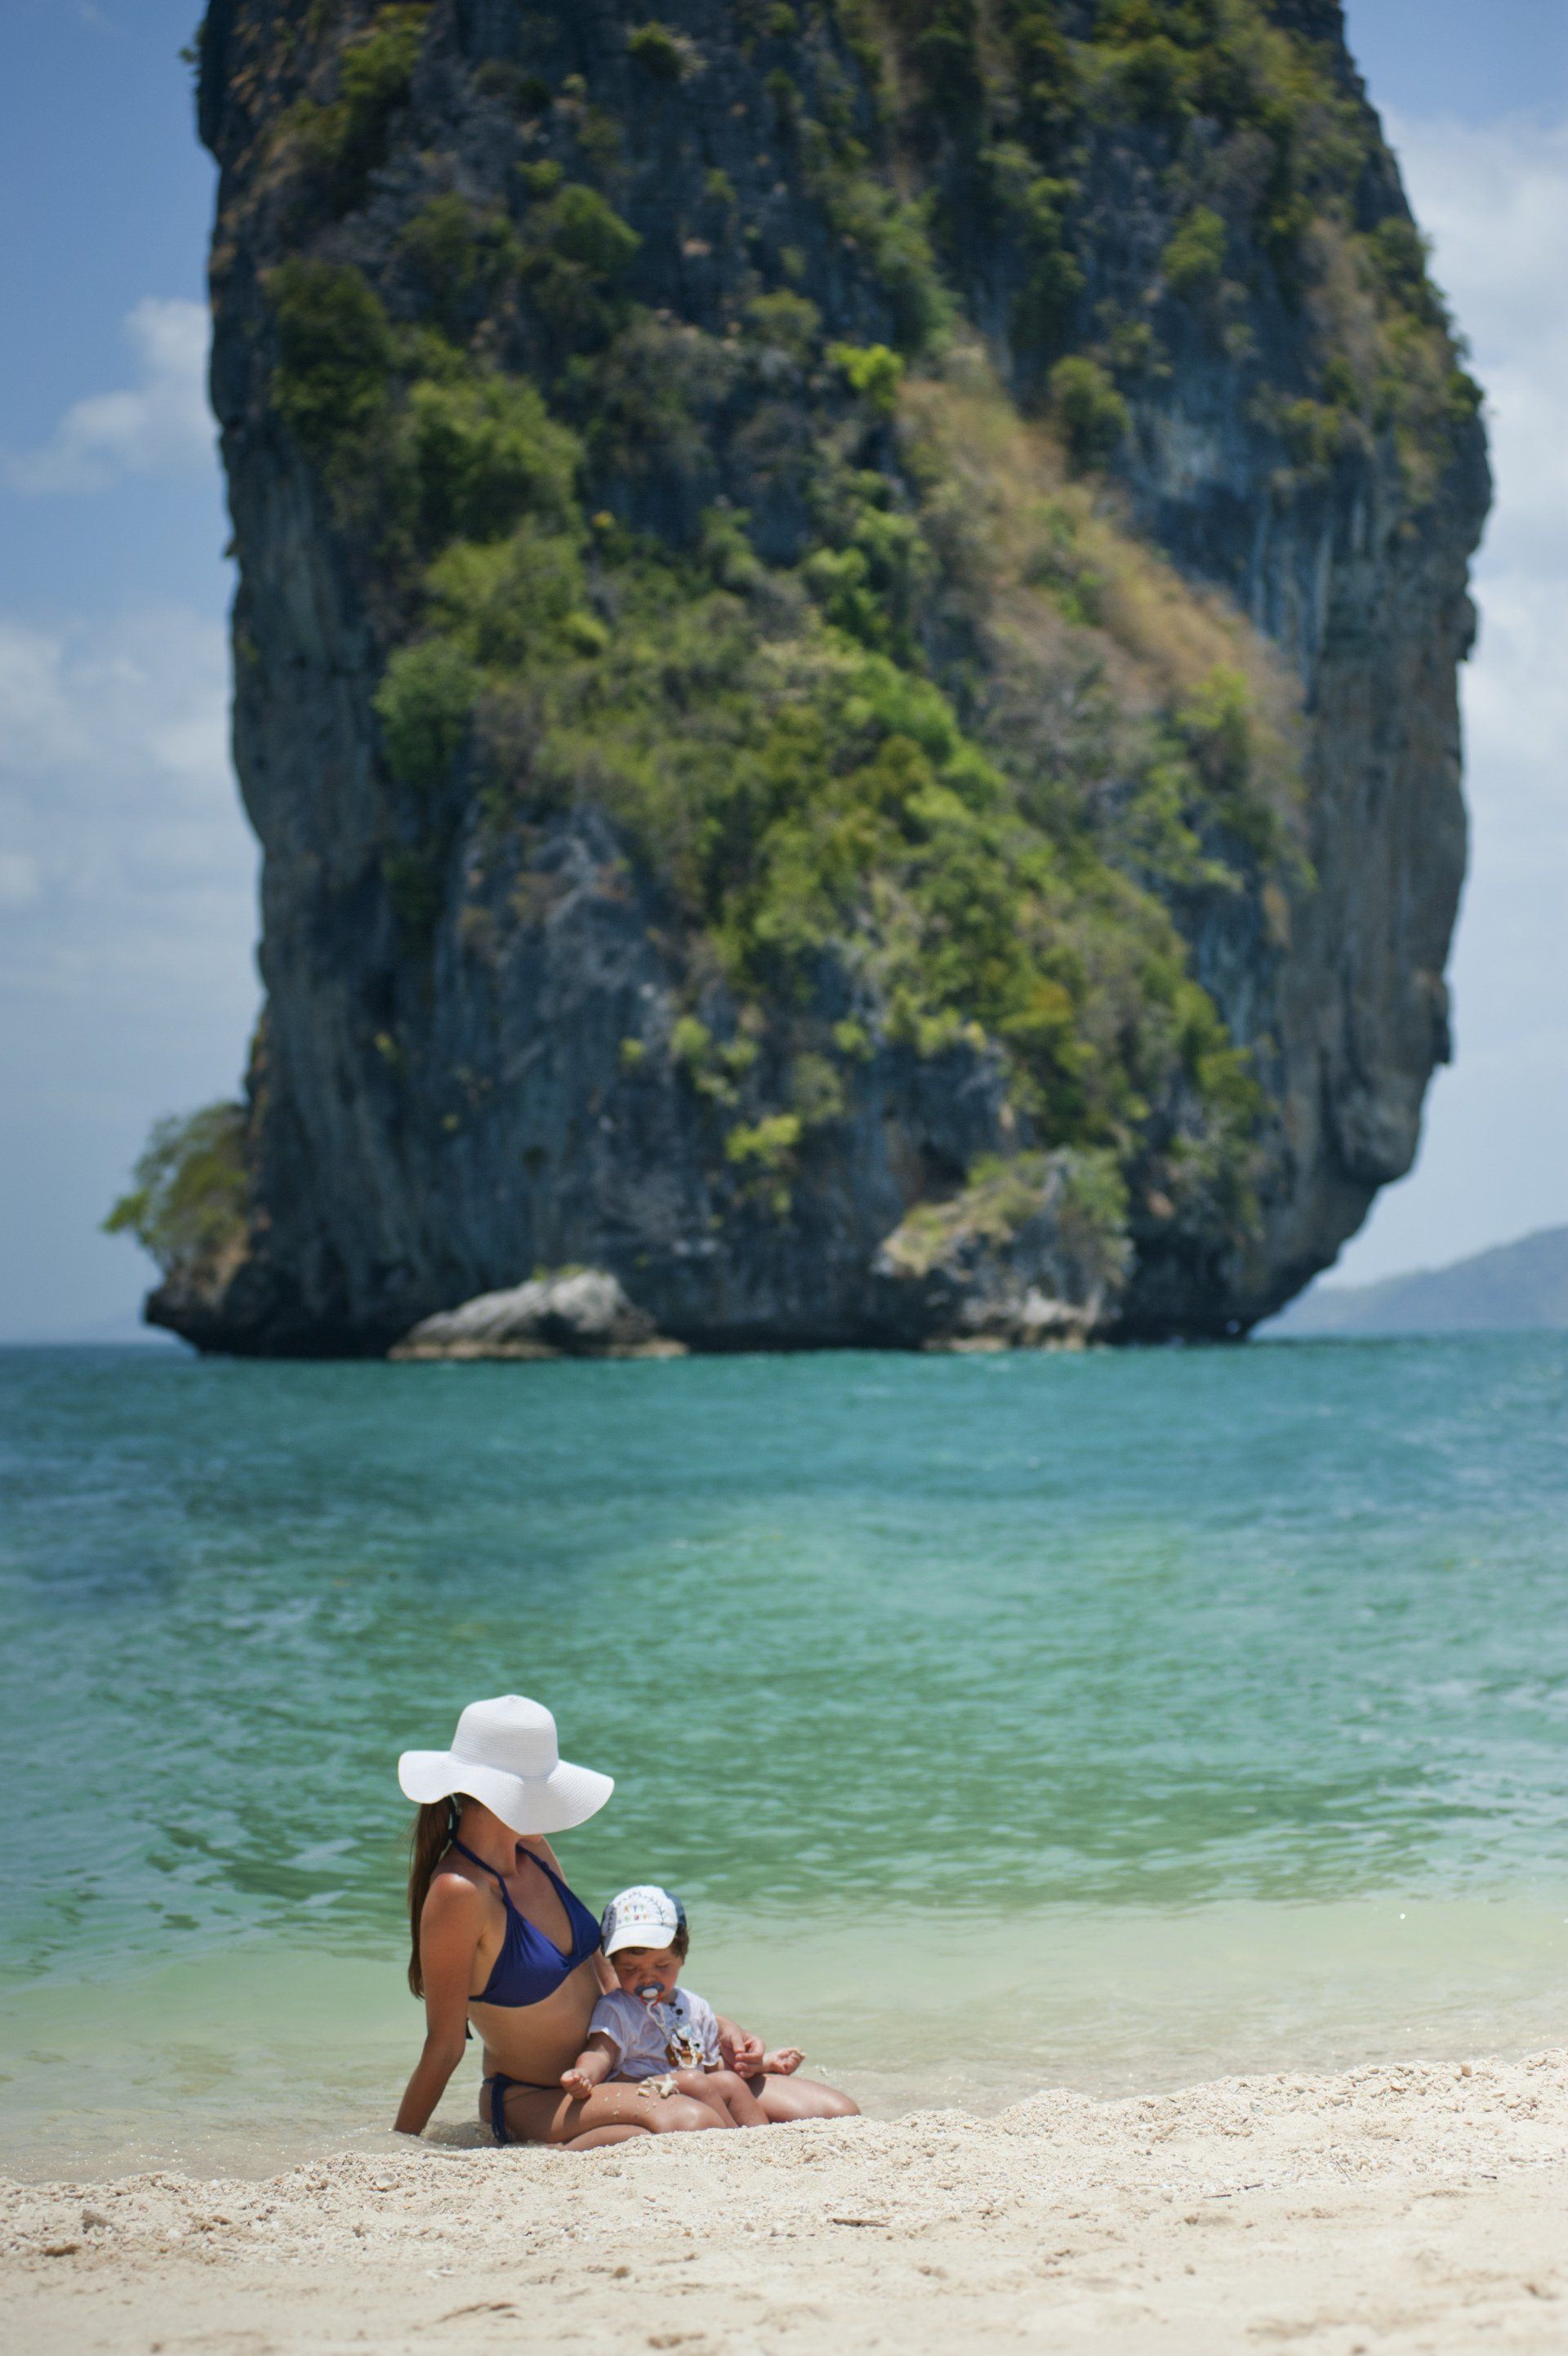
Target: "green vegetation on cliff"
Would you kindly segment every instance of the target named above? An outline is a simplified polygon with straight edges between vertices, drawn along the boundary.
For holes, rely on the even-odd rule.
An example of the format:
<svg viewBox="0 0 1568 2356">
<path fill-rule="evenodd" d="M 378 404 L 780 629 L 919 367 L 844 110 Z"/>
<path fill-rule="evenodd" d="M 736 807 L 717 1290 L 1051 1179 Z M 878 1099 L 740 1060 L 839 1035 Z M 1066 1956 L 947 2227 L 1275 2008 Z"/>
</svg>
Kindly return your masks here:
<svg viewBox="0 0 1568 2356">
<path fill-rule="evenodd" d="M 813 305 L 787 294 L 756 301 L 726 349 L 669 351 L 660 325 L 631 313 L 574 385 L 579 434 L 552 417 L 534 382 L 506 377 L 426 327 L 395 328 L 357 273 L 299 262 L 275 273 L 279 410 L 317 445 L 348 518 L 381 517 L 381 552 L 407 579 L 411 630 L 391 655 L 377 701 L 391 772 L 425 807 L 466 764 L 498 828 L 585 792 L 611 813 L 679 897 L 698 942 L 742 1002 L 809 1012 L 825 956 L 838 958 L 870 993 L 886 1033 L 931 1055 L 966 1033 L 1006 1056 L 1018 1108 L 1047 1141 L 1132 1146 L 1153 1105 L 1185 1091 L 1191 1111 L 1170 1176 L 1189 1162 L 1240 1193 L 1255 1092 L 1204 993 L 1187 978 L 1179 936 L 1150 884 L 1240 888 L 1215 830 L 1239 859 L 1288 856 L 1291 792 L 1283 698 L 1254 641 L 1185 592 L 1069 478 L 1047 437 L 1024 426 L 973 348 L 953 343 L 906 384 L 882 347 L 823 348 Z M 818 411 L 827 427 L 802 470 L 811 531 L 793 565 L 759 563 L 738 509 L 709 507 L 694 547 L 679 552 L 585 506 L 585 477 L 605 471 L 618 375 L 636 364 L 673 394 L 695 367 L 734 391 L 757 374 Z M 964 721 L 921 652 L 922 622 L 938 593 L 1014 664 L 1013 714 L 993 729 Z M 1035 744 L 1008 741 L 1065 668 L 1092 675 L 1077 761 L 1045 774 Z M 804 1123 L 832 1117 L 827 1093 L 815 1112 L 771 1111 L 766 1158 L 784 1162 Z M 1095 817 L 1075 791 L 1090 764 L 1123 773 L 1117 806 Z M 1106 680 L 1107 641 L 1138 672 L 1144 710 L 1132 719 Z M 728 1137 L 732 1162 L 763 1158 L 748 1127 Z M 406 851 L 392 879 L 408 893 Z"/>
<path fill-rule="evenodd" d="M 1187 969 L 1169 897 L 1294 867 L 1288 695 L 1251 634 L 1174 581 L 1127 533 L 1094 479 L 1130 429 L 1116 368 L 1156 366 L 1151 335 L 1059 351 L 1085 273 L 1069 249 L 1077 182 L 1054 167 L 1118 108 L 1157 126 L 1181 175 L 1183 127 L 1203 115 L 1267 143 L 1254 204 L 1262 242 L 1294 285 L 1314 185 L 1343 163 L 1343 111 L 1299 50 L 1249 6 L 1103 9 L 1093 41 L 1062 42 L 1047 10 L 1015 5 L 995 19 L 1020 74 L 1008 142 L 981 144 L 983 23 L 973 7 L 905 8 L 891 52 L 844 11 L 762 31 L 773 47 L 817 43 L 816 115 L 787 64 L 772 70 L 778 134 L 886 301 L 889 345 L 825 337 L 818 305 L 760 270 L 718 332 L 648 311 L 626 287 L 641 239 L 614 209 L 615 147 L 603 110 L 564 86 L 529 131 L 510 217 L 434 195 L 401 231 L 402 274 L 383 294 L 349 264 L 299 257 L 273 272 L 276 411 L 316 453 L 346 529 L 371 537 L 393 642 L 377 701 L 389 769 L 405 797 L 388 884 L 413 932 L 435 919 L 444 797 L 466 776 L 499 829 L 584 792 L 606 808 L 678 896 L 692 929 L 693 986 L 716 970 L 742 1006 L 787 1010 L 810 1055 L 842 1055 L 811 1012 L 826 957 L 848 966 L 884 1033 L 933 1053 L 964 1034 L 1005 1058 L 1016 1107 L 1043 1142 L 1142 1151 L 1159 1108 L 1162 1192 L 1219 1186 L 1231 1221 L 1244 1221 L 1258 1088 Z M 813 420 L 789 456 L 803 526 L 788 562 L 758 557 L 746 510 L 717 496 L 677 535 L 636 526 L 639 478 L 724 479 L 720 437 L 735 412 Z M 1020 238 L 1015 331 L 1049 358 L 1043 422 L 1026 425 L 959 318 L 936 255 L 961 237 L 966 174 Z M 347 154 L 380 134 L 393 76 L 412 73 L 409 9 L 388 10 L 343 50 L 343 98 L 281 126 L 315 170 L 328 118 Z M 899 202 L 875 166 L 863 130 L 886 144 L 897 75 L 962 158 L 936 205 Z M 1224 219 L 1190 203 L 1158 259 L 1171 299 L 1223 304 Z M 804 1127 L 832 1117 L 833 1088 L 805 1109 L 752 1102 L 727 1135 L 731 1162 L 786 1164 Z M 650 23 L 628 45 L 635 67 L 672 84 L 702 70 L 691 44 Z M 842 29 L 875 67 L 882 124 L 863 124 L 830 64 Z M 1062 704 L 1068 682 L 1084 691 L 1069 744 L 1031 742 L 1028 714 Z M 498 314 L 534 355 L 526 375 L 491 359 Z"/>
<path fill-rule="evenodd" d="M 269 212 L 259 321 L 276 446 L 306 458 L 375 647 L 381 882 L 412 962 L 495 922 L 469 896 L 572 804 L 600 809 L 674 922 L 685 1009 L 670 1037 L 620 1043 L 625 1087 L 663 1053 L 703 1112 L 720 1192 L 787 1218 L 803 1156 L 843 1119 L 867 1059 L 887 1045 L 932 1060 L 960 1047 L 1004 1075 L 1016 1156 L 1078 1155 L 1101 1226 L 1154 1221 L 1242 1243 L 1255 1222 L 1266 1089 L 1191 969 L 1194 911 L 1229 906 L 1270 938 L 1309 888 L 1295 678 L 1236 607 L 1166 562 L 1133 525 L 1164 395 L 1177 370 L 1214 369 L 1282 503 L 1391 450 L 1412 524 L 1442 482 L 1476 402 L 1367 112 L 1326 45 L 1280 24 L 1262 0 L 742 0 L 725 16 L 608 17 L 573 49 L 549 7 L 456 33 L 436 8 L 303 2 L 265 16 L 238 1 L 253 176 Z M 649 123 L 681 163 L 654 183 L 629 158 Z M 1009 1189 L 987 1162 L 960 1196 L 992 1219 Z M 716 125 L 698 175 L 682 125 L 698 101 Z"/>
<path fill-rule="evenodd" d="M 244 1162 L 245 1109 L 242 1105 L 222 1101 L 185 1116 L 169 1116 L 158 1120 L 135 1166 L 132 1188 L 115 1203 L 102 1225 L 107 1234 L 128 1233 L 146 1250 L 166 1276 L 177 1269 L 199 1280 L 233 1261 L 244 1242 L 247 1183 Z"/>
</svg>

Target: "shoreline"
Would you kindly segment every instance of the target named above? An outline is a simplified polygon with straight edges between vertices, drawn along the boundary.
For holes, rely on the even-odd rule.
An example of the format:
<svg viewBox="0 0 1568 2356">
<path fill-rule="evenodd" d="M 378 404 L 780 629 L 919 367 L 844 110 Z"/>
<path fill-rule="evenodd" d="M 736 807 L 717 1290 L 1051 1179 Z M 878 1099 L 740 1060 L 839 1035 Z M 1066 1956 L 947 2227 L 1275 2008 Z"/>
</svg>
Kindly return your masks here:
<svg viewBox="0 0 1568 2356">
<path fill-rule="evenodd" d="M 660 2138 L 592 2154 L 384 2141 L 260 2180 L 149 2173 L 102 2185 L 0 2181 L 0 2263 L 16 2342 L 30 2351 L 207 2348 L 305 2356 L 339 2348 L 490 2350 L 571 2340 L 588 2351 L 685 2347 L 691 2356 L 889 2349 L 946 2356 L 957 2330 L 1016 2342 L 1200 2356 L 1277 2341 L 1350 2356 L 1361 2350 L 1557 2349 L 1568 2339 L 1568 2048 L 1519 2061 L 1369 2065 L 1335 2074 L 1268 2073 L 1104 2101 L 1062 2091 L 1033 2095 L 987 2118 L 950 2110 L 745 2133 Z"/>
</svg>

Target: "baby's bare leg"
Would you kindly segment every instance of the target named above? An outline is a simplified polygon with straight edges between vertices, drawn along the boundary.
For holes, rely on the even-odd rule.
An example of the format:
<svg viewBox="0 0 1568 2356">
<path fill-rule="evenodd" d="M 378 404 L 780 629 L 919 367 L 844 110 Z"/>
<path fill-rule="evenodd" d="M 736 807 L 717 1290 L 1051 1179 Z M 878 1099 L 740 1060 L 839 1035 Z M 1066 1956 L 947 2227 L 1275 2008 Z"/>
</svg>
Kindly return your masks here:
<svg viewBox="0 0 1568 2356">
<path fill-rule="evenodd" d="M 734 2072 L 723 2069 L 715 2071 L 686 2070 L 675 2072 L 675 2082 L 681 2093 L 706 2102 L 721 2112 L 728 2124 L 742 2126 L 767 2125 L 767 2113 L 742 2079 Z"/>
<path fill-rule="evenodd" d="M 564 2090 L 515 2084 L 505 2091 L 505 2117 L 510 2141 L 557 2145 L 571 2143 L 585 2148 L 581 2139 L 605 2128 L 659 2134 L 708 2129 L 725 2125 L 715 2106 L 676 2094 L 647 2099 L 637 2085 L 613 2079 L 599 2085 L 586 2102 L 573 2100 Z M 489 2124 L 488 2085 L 482 2096 L 481 2116 Z"/>
</svg>

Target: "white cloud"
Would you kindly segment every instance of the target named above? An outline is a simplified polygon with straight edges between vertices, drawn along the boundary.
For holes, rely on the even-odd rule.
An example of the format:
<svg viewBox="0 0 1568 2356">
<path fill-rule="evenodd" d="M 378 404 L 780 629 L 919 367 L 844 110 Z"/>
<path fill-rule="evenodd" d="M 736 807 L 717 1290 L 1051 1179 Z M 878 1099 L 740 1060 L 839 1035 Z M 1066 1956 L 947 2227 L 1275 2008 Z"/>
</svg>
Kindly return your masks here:
<svg viewBox="0 0 1568 2356">
<path fill-rule="evenodd" d="M 1477 882 L 1491 865 L 1515 875 L 1526 916 L 1541 900 L 1523 871 L 1555 878 L 1568 907 L 1568 797 L 1563 772 L 1568 736 L 1568 664 L 1563 661 L 1563 617 L 1568 612 L 1568 124 L 1520 120 L 1484 127 L 1396 123 L 1393 128 L 1415 209 L 1434 240 L 1435 269 L 1474 347 L 1476 368 L 1485 389 L 1497 498 L 1475 573 L 1481 635 L 1465 681 L 1469 787 L 1477 825 Z M 1557 941 L 1558 1005 L 1568 1006 L 1568 954 Z M 1507 913 L 1479 904 L 1466 912 L 1466 932 Z"/>
<path fill-rule="evenodd" d="M 77 727 L 64 687 L 61 640 L 27 626 L 0 620 L 0 766 L 21 770 L 50 766 L 70 755 L 78 740 Z"/>
<path fill-rule="evenodd" d="M 133 1244 L 100 1236 L 97 1225 L 124 1185 L 152 1118 L 235 1092 L 257 1003 L 255 850 L 242 816 L 226 751 L 229 664 L 222 624 L 217 616 L 176 605 L 42 626 L 35 617 L 0 611 L 0 1333 L 63 1333 L 112 1308 L 129 1311 L 151 1271 Z"/>
<path fill-rule="evenodd" d="M 1473 583 L 1482 627 L 1464 683 L 1467 795 L 1473 820 L 1472 860 L 1453 965 L 1458 1061 L 1435 1082 L 1423 1156 L 1413 1176 L 1383 1196 L 1369 1226 L 1344 1255 L 1336 1280 L 1365 1280 L 1413 1265 L 1429 1265 L 1568 1216 L 1568 668 L 1563 646 L 1568 585 L 1568 125 L 1525 118 L 1480 126 L 1395 118 L 1389 123 L 1416 215 L 1434 240 L 1434 269 L 1474 348 L 1474 369 L 1484 387 L 1497 496 Z"/>
<path fill-rule="evenodd" d="M 1462 324 L 1478 345 L 1520 351 L 1543 335 L 1561 343 L 1568 334 L 1560 307 L 1560 272 L 1563 241 L 1562 197 L 1568 181 L 1568 125 L 1523 117 L 1477 124 L 1447 120 L 1420 120 L 1393 113 L 1387 124 L 1417 217 L 1435 244 L 1439 279 L 1464 303 Z"/>
<path fill-rule="evenodd" d="M 96 490 L 128 475 L 198 470 L 212 464 L 214 428 L 206 396 L 206 366 L 209 328 L 206 306 L 188 300 L 145 297 L 126 316 L 125 331 L 137 360 L 137 381 L 132 388 L 88 396 L 70 406 L 46 442 L 34 450 L 7 456 L 4 470 L 10 487 L 27 493 Z"/>
<path fill-rule="evenodd" d="M 1482 126 L 1395 121 L 1391 126 L 1417 215 L 1434 240 L 1435 269 L 1475 348 L 1477 369 L 1486 387 L 1498 495 L 1483 560 L 1483 571 L 1536 572 L 1560 580 L 1568 551 L 1568 312 L 1563 297 L 1568 257 L 1568 125 L 1523 120 Z"/>
<path fill-rule="evenodd" d="M 109 993 L 131 980 L 154 991 L 222 973 L 224 990 L 241 974 L 246 993 L 252 930 L 254 852 L 241 813 L 227 752 L 229 669 L 223 628 L 218 621 L 177 605 L 51 629 L 0 614 L 0 897 L 27 913 L 0 959 L 0 991 L 16 998 Z"/>
<path fill-rule="evenodd" d="M 1564 663 L 1563 636 L 1568 584 L 1567 547 L 1559 555 L 1555 572 L 1522 570 L 1504 562 L 1500 551 L 1488 552 L 1478 570 L 1477 585 L 1483 623 L 1478 651 L 1464 684 L 1471 772 L 1476 795 L 1490 801 L 1494 777 L 1507 774 L 1509 804 L 1498 815 L 1511 834 L 1525 823 L 1561 841 L 1564 819 L 1563 764 L 1568 749 L 1568 664 Z"/>
</svg>

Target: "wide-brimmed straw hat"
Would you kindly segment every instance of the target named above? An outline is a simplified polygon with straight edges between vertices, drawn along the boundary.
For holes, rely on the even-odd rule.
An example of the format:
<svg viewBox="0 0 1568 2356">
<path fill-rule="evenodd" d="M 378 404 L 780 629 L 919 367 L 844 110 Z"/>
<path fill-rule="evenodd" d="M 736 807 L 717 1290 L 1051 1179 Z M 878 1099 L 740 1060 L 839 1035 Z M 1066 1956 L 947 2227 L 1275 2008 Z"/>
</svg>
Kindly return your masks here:
<svg viewBox="0 0 1568 2356">
<path fill-rule="evenodd" d="M 399 1783 L 407 1798 L 424 1804 L 458 1794 L 478 1800 L 516 1833 L 548 1834 L 568 1829 L 587 1820 L 606 1804 L 614 1790 L 614 1778 L 560 1760 L 554 1716 L 542 1704 L 510 1694 L 468 1705 L 461 1713 L 450 1750 L 404 1751 L 399 1759 Z"/>
</svg>

